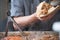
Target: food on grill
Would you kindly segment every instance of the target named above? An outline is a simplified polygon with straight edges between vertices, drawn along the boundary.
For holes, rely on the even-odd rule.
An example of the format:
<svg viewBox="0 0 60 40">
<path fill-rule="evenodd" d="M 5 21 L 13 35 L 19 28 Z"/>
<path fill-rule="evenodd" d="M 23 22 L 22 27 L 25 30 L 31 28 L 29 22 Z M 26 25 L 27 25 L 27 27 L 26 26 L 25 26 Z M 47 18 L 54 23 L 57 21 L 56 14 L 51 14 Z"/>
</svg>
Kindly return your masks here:
<svg viewBox="0 0 60 40">
<path fill-rule="evenodd" d="M 38 40 L 58 40 L 58 37 L 53 35 L 45 35 L 41 36 L 42 37 Z"/>
<path fill-rule="evenodd" d="M 49 32 L 51 31 L 47 32 L 25 32 L 26 35 L 23 37 L 20 35 L 8 35 L 8 36 L 1 39 L 2 40 L 59 40 L 59 34 L 54 32 Z"/>
<path fill-rule="evenodd" d="M 6 37 L 0 40 L 23 40 L 22 37 L 18 36 L 9 36 L 7 37 Z"/>
</svg>

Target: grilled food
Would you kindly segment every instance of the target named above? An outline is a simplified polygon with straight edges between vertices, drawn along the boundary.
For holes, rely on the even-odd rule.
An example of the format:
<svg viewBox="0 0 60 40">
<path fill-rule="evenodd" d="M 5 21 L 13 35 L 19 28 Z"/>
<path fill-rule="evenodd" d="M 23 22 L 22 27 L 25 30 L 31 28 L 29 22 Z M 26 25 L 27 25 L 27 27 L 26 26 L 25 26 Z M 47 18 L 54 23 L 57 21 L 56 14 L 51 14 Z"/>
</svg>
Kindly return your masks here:
<svg viewBox="0 0 60 40">
<path fill-rule="evenodd" d="M 7 37 L 6 37 L 0 40 L 23 40 L 22 37 L 18 36 L 9 36 Z"/>
</svg>

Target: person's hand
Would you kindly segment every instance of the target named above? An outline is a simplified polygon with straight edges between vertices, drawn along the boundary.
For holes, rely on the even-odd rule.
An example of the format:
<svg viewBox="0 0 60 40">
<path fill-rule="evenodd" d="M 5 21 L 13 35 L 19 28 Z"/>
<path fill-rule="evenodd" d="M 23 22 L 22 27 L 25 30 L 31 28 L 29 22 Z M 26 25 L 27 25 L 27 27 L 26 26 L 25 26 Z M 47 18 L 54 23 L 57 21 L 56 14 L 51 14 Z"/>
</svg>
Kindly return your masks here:
<svg viewBox="0 0 60 40">
<path fill-rule="evenodd" d="M 19 26 L 21 28 L 31 25 L 39 20 L 38 19 L 36 16 L 36 13 L 31 14 L 33 15 L 25 16 L 15 17 L 13 18 L 15 21 Z M 15 23 L 13 23 L 14 29 L 17 30 L 17 27 Z"/>
<path fill-rule="evenodd" d="M 52 18 L 58 10 L 59 8 L 59 6 L 54 7 L 52 6 L 48 11 L 47 15 L 39 15 L 42 14 L 42 9 L 41 11 L 42 6 L 46 3 L 45 2 L 41 2 L 37 7 L 36 14 L 37 14 L 37 18 L 42 21 L 46 21 Z M 46 11 L 45 10 L 45 12 L 46 12 Z"/>
</svg>

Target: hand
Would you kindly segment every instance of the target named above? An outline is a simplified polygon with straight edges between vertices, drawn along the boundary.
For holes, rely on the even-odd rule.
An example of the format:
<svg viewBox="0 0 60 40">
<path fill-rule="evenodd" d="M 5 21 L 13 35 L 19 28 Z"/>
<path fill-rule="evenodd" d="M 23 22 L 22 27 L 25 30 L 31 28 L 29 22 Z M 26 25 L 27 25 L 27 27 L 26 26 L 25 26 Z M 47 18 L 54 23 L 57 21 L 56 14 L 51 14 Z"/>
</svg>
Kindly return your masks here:
<svg viewBox="0 0 60 40">
<path fill-rule="evenodd" d="M 36 14 L 37 14 L 37 18 L 42 21 L 46 21 L 52 18 L 59 9 L 59 6 L 55 7 L 51 7 L 48 11 L 47 15 L 42 15 L 44 16 L 40 17 L 41 15 L 39 14 L 42 14 L 42 9 L 41 11 L 42 6 L 46 3 L 45 2 L 41 2 L 37 7 Z"/>
<path fill-rule="evenodd" d="M 15 22 L 22 28 L 26 26 L 32 25 L 34 23 L 38 21 L 37 17 L 36 16 L 35 17 L 36 13 L 33 14 L 28 16 L 16 17 L 14 17 Z M 13 25 L 15 29 L 16 30 L 17 30 L 17 26 L 13 23 Z"/>
</svg>

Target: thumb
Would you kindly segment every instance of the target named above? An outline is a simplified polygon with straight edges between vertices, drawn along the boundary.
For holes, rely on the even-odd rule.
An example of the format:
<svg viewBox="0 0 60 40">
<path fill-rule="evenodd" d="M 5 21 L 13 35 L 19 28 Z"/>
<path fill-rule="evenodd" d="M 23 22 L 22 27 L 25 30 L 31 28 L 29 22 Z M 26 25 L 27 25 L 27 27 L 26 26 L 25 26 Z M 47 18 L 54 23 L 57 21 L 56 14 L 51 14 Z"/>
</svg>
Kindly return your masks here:
<svg viewBox="0 0 60 40">
<path fill-rule="evenodd" d="M 43 5 L 44 3 L 45 5 L 45 1 L 41 2 L 37 7 L 39 9 L 41 9 Z"/>
<path fill-rule="evenodd" d="M 60 6 L 58 5 L 57 4 L 56 9 L 59 9 Z"/>
</svg>

